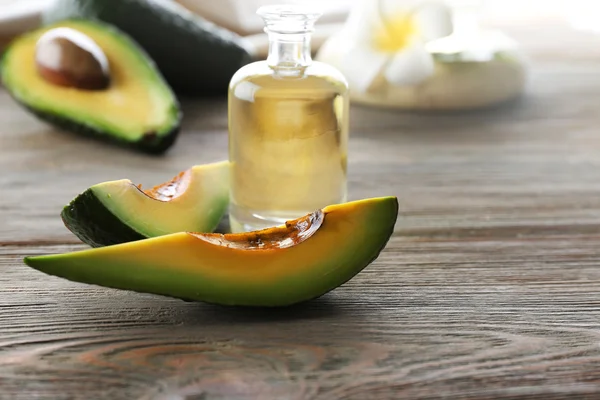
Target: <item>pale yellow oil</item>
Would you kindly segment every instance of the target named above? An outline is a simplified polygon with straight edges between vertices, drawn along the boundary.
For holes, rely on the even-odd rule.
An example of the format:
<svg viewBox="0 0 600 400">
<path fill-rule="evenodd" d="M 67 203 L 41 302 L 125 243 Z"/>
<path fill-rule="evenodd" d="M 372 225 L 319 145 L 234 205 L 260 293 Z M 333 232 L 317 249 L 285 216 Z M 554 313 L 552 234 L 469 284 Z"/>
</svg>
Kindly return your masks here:
<svg viewBox="0 0 600 400">
<path fill-rule="evenodd" d="M 347 182 L 348 100 L 346 84 L 333 78 L 306 74 L 288 77 L 271 74 L 247 75 L 231 85 L 229 97 L 229 156 L 232 163 L 230 221 L 232 231 L 239 232 L 275 226 L 329 205 L 346 201 Z"/>
</svg>

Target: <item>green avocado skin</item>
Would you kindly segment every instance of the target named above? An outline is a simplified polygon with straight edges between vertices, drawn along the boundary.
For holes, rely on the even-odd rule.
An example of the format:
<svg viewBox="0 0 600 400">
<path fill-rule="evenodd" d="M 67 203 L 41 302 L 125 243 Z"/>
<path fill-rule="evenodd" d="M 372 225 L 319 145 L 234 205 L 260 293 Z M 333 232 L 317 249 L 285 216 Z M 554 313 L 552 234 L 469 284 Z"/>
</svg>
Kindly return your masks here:
<svg viewBox="0 0 600 400">
<path fill-rule="evenodd" d="M 131 228 L 120 220 L 106 208 L 91 189 L 88 189 L 71 201 L 71 203 L 64 207 L 61 213 L 61 217 L 66 227 L 83 242 L 95 248 L 145 239 L 147 238 Z"/>
<path fill-rule="evenodd" d="M 191 96 L 226 93 L 230 79 L 238 69 L 252 61 L 252 55 L 241 37 L 190 12 L 181 5 L 165 0 L 57 0 L 45 12 L 43 16 L 44 23 L 51 23 L 70 18 L 79 18 L 96 19 L 115 26 L 128 34 L 143 47 L 154 61 L 172 88 L 179 94 Z"/>
<path fill-rule="evenodd" d="M 121 147 L 134 149 L 152 155 L 162 155 L 175 143 L 180 131 L 180 124 L 181 116 L 178 117 L 174 128 L 168 132 L 158 135 L 153 132 L 146 133 L 139 141 L 128 141 L 114 134 L 109 133 L 53 114 L 37 110 L 23 103 L 18 99 L 14 98 L 19 104 L 39 119 L 65 131 L 77 134 L 86 137 L 108 143 L 112 143 L 120 145 Z"/>
</svg>

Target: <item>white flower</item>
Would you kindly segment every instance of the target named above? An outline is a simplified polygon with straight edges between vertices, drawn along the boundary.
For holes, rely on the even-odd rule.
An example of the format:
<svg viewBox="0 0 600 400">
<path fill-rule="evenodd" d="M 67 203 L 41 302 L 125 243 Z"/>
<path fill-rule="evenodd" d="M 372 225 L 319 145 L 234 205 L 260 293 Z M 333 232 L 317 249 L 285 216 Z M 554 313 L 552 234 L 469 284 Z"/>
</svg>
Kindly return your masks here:
<svg viewBox="0 0 600 400">
<path fill-rule="evenodd" d="M 317 55 L 317 60 L 334 65 L 345 75 L 352 89 L 359 92 L 366 92 L 378 77 L 383 76 L 391 85 L 415 85 L 433 74 L 434 64 L 431 54 L 425 48 L 426 42 L 452 34 L 451 9 L 442 1 L 404 0 L 361 0 L 353 8 L 343 28 L 323 44 Z"/>
</svg>

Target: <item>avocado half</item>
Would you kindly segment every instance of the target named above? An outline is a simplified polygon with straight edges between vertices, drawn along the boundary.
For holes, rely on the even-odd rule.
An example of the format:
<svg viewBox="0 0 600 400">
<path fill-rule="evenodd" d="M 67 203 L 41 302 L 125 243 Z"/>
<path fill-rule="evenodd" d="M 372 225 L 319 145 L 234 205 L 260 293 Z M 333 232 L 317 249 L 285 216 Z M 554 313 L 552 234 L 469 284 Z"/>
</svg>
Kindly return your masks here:
<svg viewBox="0 0 600 400">
<path fill-rule="evenodd" d="M 141 185 L 136 185 L 127 179 L 105 182 L 92 186 L 74 199 L 62 210 L 61 217 L 66 227 L 85 243 L 93 247 L 99 247 L 128 242 L 184 231 L 213 232 L 228 209 L 229 197 L 229 163 L 224 161 L 215 163 L 195 166 L 181 173 L 170 181 L 163 183 L 148 190 L 142 190 Z"/>
<path fill-rule="evenodd" d="M 182 232 L 135 242 L 63 254 L 29 257 L 23 259 L 27 265 L 45 273 L 73 281 L 120 289 L 225 305 L 250 306 L 286 306 L 316 298 L 336 288 L 351 279 L 379 256 L 393 232 L 398 210 L 397 197 L 381 197 L 329 206 L 282 226 L 259 231 L 233 234 L 195 233 Z"/>
<path fill-rule="evenodd" d="M 226 94 L 230 78 L 238 69 L 252 61 L 251 48 L 242 37 L 199 16 L 172 0 L 55 0 L 43 13 L 43 23 L 52 23 L 69 18 L 95 19 L 115 26 L 128 34 L 147 51 L 176 93 L 194 96 L 202 96 L 215 93 Z"/>
<path fill-rule="evenodd" d="M 136 148 L 145 152 L 158 154 L 167 150 L 174 142 L 180 130 L 181 114 L 179 103 L 171 89 L 146 53 L 129 37 L 112 26 L 99 22 L 79 20 L 66 20 L 25 33 L 10 44 L 2 59 L 1 76 L 4 85 L 15 100 L 41 119 L 59 128 Z M 45 80 L 36 69 L 35 54 L 37 41 L 46 31 L 60 27 L 70 28 L 85 34 L 95 41 L 107 56 L 111 70 L 111 85 L 105 90 L 85 90 L 55 85 Z"/>
</svg>

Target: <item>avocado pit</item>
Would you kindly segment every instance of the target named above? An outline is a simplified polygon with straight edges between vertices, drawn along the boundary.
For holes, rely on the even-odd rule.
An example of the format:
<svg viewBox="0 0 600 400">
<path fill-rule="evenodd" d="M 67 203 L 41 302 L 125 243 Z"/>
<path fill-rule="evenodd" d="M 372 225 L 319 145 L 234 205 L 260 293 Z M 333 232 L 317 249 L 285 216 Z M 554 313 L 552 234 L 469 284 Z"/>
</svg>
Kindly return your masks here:
<svg viewBox="0 0 600 400">
<path fill-rule="evenodd" d="M 88 36 L 74 29 L 65 27 L 58 27 L 48 31 L 39 38 L 36 45 L 35 60 L 38 73 L 48 82 L 56 85 L 86 90 L 104 90 L 110 86 L 110 70 L 108 60 L 104 52 L 96 42 Z"/>
</svg>

